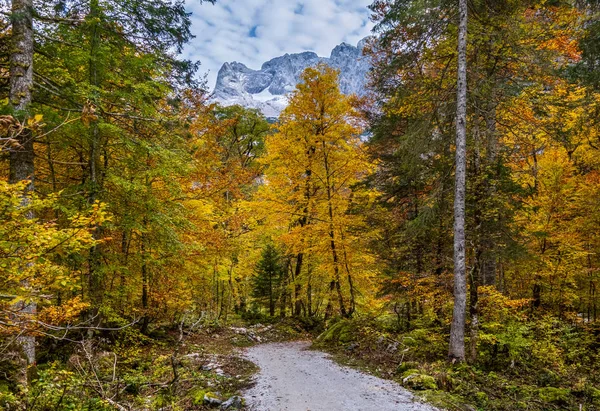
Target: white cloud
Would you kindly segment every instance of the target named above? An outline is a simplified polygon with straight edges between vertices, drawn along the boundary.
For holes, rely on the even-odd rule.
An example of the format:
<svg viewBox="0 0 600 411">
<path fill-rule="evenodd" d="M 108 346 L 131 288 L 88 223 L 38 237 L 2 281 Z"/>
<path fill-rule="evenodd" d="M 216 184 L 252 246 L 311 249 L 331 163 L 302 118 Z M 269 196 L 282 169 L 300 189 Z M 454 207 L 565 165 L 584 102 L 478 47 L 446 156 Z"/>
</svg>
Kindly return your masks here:
<svg viewBox="0 0 600 411">
<path fill-rule="evenodd" d="M 185 5 L 192 14 L 192 32 L 196 36 L 186 48 L 183 55 L 187 58 L 201 61 L 201 73 L 208 72 L 208 87 L 213 88 L 218 71 L 224 62 L 239 61 L 251 68 L 258 69 L 263 62 L 283 54 L 300 52 L 309 50 L 327 58 L 334 46 L 344 41 L 353 44 L 369 34 L 372 27 L 367 7 L 373 0 L 218 0 L 214 6 L 208 3 L 200 4 L 199 0 L 188 0 Z"/>
</svg>

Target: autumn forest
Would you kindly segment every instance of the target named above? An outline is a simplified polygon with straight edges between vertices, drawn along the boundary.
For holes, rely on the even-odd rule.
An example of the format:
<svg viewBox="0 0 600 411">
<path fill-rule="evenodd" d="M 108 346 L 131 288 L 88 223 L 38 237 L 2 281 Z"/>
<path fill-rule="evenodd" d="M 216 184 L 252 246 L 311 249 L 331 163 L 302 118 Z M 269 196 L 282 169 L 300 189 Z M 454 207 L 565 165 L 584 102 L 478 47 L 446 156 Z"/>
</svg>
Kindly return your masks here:
<svg viewBox="0 0 600 411">
<path fill-rule="evenodd" d="M 189 363 L 192 351 L 229 358 L 238 348 L 268 340 L 309 339 L 342 362 L 400 383 L 442 410 L 600 410 L 600 6 L 595 0 L 375 0 L 369 9 L 375 26 L 364 52 L 372 62 L 367 96 L 342 95 L 336 70 L 322 63 L 305 70 L 279 119 L 267 119 L 258 110 L 213 103 L 199 63 L 182 59 L 182 48 L 192 40 L 190 15 L 181 1 L 145 0 L 13 0 L 0 5 L 0 410 L 209 410 L 213 391 L 224 399 L 246 388 L 240 381 L 255 372 L 247 363 L 232 363 L 231 379 Z M 270 330 L 262 338 L 245 330 Z"/>
</svg>

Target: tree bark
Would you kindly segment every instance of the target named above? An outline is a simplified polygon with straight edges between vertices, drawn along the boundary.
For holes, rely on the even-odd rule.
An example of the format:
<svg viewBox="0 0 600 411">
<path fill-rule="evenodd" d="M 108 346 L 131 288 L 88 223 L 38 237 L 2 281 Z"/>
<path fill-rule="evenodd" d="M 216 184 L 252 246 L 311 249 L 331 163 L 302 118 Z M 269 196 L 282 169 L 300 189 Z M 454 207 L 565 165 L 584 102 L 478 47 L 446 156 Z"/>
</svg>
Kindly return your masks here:
<svg viewBox="0 0 600 411">
<path fill-rule="evenodd" d="M 30 114 L 29 112 L 32 99 L 33 77 L 33 0 L 12 0 L 11 20 L 12 30 L 11 38 L 12 46 L 10 58 L 9 103 L 14 115 L 23 126 L 21 133 L 16 137 L 18 145 L 10 150 L 10 169 L 9 182 L 14 183 L 28 180 L 23 199 L 25 205 L 27 201 L 26 193 L 34 190 L 34 138 L 31 129 L 25 127 Z M 35 364 L 36 349 L 35 344 L 35 337 L 25 334 L 17 339 L 27 362 L 24 366 L 19 378 L 23 384 L 27 384 L 27 366 Z M 33 317 L 37 310 L 37 304 L 33 301 L 19 303 L 17 309 L 23 317 Z M 20 285 L 26 289 L 30 288 L 29 282 L 25 281 Z M 28 217 L 33 219 L 33 214 Z"/>
<path fill-rule="evenodd" d="M 301 273 L 303 262 L 303 253 L 298 253 L 296 261 L 294 276 L 293 280 L 295 284 L 294 287 L 294 308 L 293 315 L 298 317 L 301 315 L 302 307 L 301 293 L 302 287 L 299 281 Z M 301 226 L 305 226 L 302 223 Z"/>
<path fill-rule="evenodd" d="M 322 142 L 323 150 L 324 168 L 326 177 L 325 181 L 326 185 L 329 225 L 330 249 L 332 254 L 332 258 L 335 286 L 337 292 L 340 314 L 344 317 L 349 317 L 345 306 L 343 295 L 341 289 L 339 267 L 339 260 L 335 234 L 333 206 L 332 202 L 333 198 L 331 184 L 331 174 L 326 147 L 324 139 Z"/>
<path fill-rule="evenodd" d="M 465 218 L 466 184 L 466 146 L 467 78 L 467 0 L 459 0 L 458 64 L 457 100 L 456 137 L 456 155 L 454 221 L 454 300 L 453 317 L 451 326 L 448 358 L 453 361 L 465 361 L 465 345 L 466 287 Z"/>
<path fill-rule="evenodd" d="M 99 186 L 98 169 L 100 148 L 99 147 L 99 131 L 97 119 L 93 119 L 90 125 L 89 144 L 89 183 L 90 187 L 87 200 L 89 204 L 93 204 L 97 199 L 100 190 Z M 99 245 L 95 245 L 90 248 L 88 260 L 89 293 L 92 304 L 92 312 L 96 314 L 102 301 L 102 280 L 99 268 L 101 258 Z M 98 24 L 96 20 L 100 12 L 99 0 L 90 0 L 90 17 L 93 22 L 90 35 L 91 39 L 88 63 L 90 85 L 98 87 L 99 83 L 98 78 L 97 57 L 99 42 Z M 101 239 L 101 228 L 97 225 L 92 234 L 95 241 Z"/>
</svg>

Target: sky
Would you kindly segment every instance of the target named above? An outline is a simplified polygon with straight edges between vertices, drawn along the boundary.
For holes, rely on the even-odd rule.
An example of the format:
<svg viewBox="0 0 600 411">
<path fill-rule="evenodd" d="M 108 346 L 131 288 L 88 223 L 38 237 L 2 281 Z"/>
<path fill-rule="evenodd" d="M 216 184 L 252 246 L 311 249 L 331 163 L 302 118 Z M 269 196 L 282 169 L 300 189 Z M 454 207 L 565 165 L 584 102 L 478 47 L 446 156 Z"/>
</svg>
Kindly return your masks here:
<svg viewBox="0 0 600 411">
<path fill-rule="evenodd" d="M 200 74 L 208 72 L 208 88 L 213 89 L 218 71 L 224 62 L 238 61 L 253 69 L 259 69 L 264 62 L 287 53 L 295 53 L 305 51 L 314 51 L 320 56 L 329 57 L 331 50 L 343 41 L 355 45 L 361 39 L 369 35 L 372 25 L 369 19 L 370 11 L 366 8 L 374 0 L 219 0 L 213 5 L 207 2 L 202 3 L 198 0 L 186 0 L 186 7 L 192 14 L 192 33 L 196 36 L 184 50 L 184 57 L 201 62 Z"/>
</svg>

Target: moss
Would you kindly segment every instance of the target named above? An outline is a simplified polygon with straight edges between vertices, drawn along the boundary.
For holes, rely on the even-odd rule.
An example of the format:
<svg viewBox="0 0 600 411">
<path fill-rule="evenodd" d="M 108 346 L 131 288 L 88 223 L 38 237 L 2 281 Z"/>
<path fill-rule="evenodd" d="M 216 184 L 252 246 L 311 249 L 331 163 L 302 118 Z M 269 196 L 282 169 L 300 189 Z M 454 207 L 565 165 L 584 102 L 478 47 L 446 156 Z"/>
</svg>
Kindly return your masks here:
<svg viewBox="0 0 600 411">
<path fill-rule="evenodd" d="M 419 374 L 420 374 L 420 372 L 419 370 L 415 368 L 405 370 L 402 374 L 402 379 L 406 378 L 412 375 Z"/>
<path fill-rule="evenodd" d="M 541 400 L 546 402 L 558 404 L 564 404 L 568 402 L 571 392 L 569 389 L 550 387 L 546 387 L 538 390 L 538 394 Z"/>
<path fill-rule="evenodd" d="M 317 343 L 340 343 L 345 344 L 354 341 L 356 338 L 355 325 L 350 321 L 346 320 L 342 320 L 334 324 L 328 329 L 321 334 L 317 339 Z"/>
<path fill-rule="evenodd" d="M 585 388 L 585 395 L 591 400 L 593 404 L 598 405 L 600 405 L 600 389 L 595 388 L 595 387 L 590 386 Z"/>
<path fill-rule="evenodd" d="M 418 363 L 409 361 L 405 361 L 396 368 L 396 374 L 399 375 L 403 375 L 406 371 L 414 369 L 416 369 L 418 365 Z"/>
<path fill-rule="evenodd" d="M 222 401 L 221 397 L 216 394 L 213 392 L 207 391 L 209 392 L 205 392 L 205 394 L 203 397 L 204 404 L 205 403 L 209 403 L 209 405 L 212 401 L 210 400 Z"/>
<path fill-rule="evenodd" d="M 200 388 L 193 390 L 191 393 L 192 403 L 195 405 L 203 405 L 204 401 L 204 397 L 207 392 L 207 391 L 201 388 Z"/>
<path fill-rule="evenodd" d="M 424 374 L 420 374 L 418 370 L 409 370 L 403 374 L 403 380 L 402 378 L 403 385 L 412 389 L 417 390 L 435 390 L 438 388 L 434 377 Z"/>
<path fill-rule="evenodd" d="M 555 385 L 559 383 L 560 379 L 560 377 L 554 372 L 550 370 L 546 369 L 539 371 L 539 373 L 537 379 L 537 385 L 543 387 Z"/>
<path fill-rule="evenodd" d="M 455 410 L 458 409 L 469 409 L 465 406 L 463 407 L 465 402 L 464 398 L 454 394 L 449 393 L 445 391 L 435 390 L 429 390 L 427 391 L 423 391 L 419 394 L 419 398 L 428 403 L 441 409 Z"/>
<path fill-rule="evenodd" d="M 488 395 L 485 393 L 480 391 L 476 393 L 475 394 L 474 399 L 477 405 L 482 407 L 486 406 L 489 400 Z"/>
</svg>

